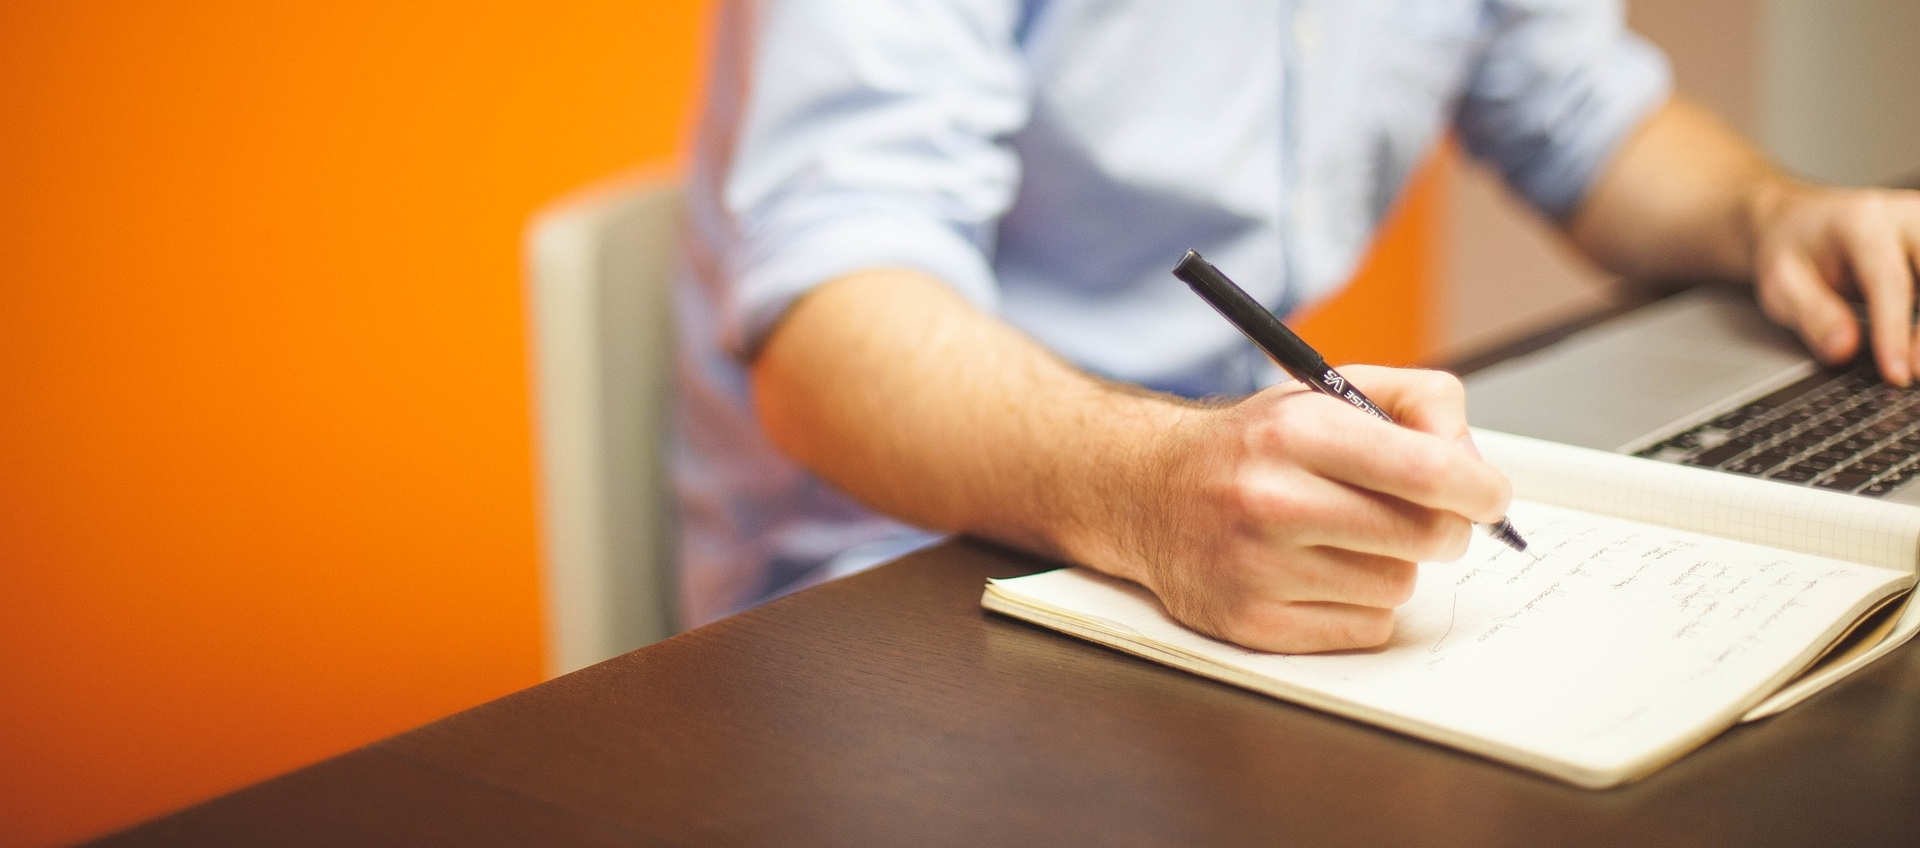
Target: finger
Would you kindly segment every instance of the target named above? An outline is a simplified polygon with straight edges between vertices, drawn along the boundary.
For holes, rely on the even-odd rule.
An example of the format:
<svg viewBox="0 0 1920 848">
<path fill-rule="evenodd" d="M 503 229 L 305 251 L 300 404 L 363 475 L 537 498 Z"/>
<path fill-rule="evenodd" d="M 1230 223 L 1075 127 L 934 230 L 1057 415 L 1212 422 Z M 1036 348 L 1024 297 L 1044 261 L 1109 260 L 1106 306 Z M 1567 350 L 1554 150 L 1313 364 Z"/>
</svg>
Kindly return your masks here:
<svg viewBox="0 0 1920 848">
<path fill-rule="evenodd" d="M 1465 516 L 1449 511 L 1424 507 L 1390 496 L 1349 489 L 1365 505 L 1331 514 L 1296 535 L 1296 541 L 1366 555 L 1416 562 L 1450 562 L 1465 554 L 1472 539 L 1472 524 Z M 1329 498 L 1324 502 L 1336 507 L 1341 501 Z"/>
<path fill-rule="evenodd" d="M 1231 596 L 1248 601 L 1311 601 L 1389 608 L 1404 604 L 1414 592 L 1419 566 L 1413 561 L 1324 546 L 1290 547 L 1279 552 L 1266 548 L 1245 549 L 1252 567 L 1238 572 Z"/>
<path fill-rule="evenodd" d="M 1464 553 L 1472 538 L 1469 520 L 1453 512 L 1421 506 L 1408 501 L 1309 473 L 1305 474 L 1280 474 L 1248 484 L 1245 503 L 1249 517 L 1265 530 L 1263 541 L 1295 548 L 1324 547 L 1404 561 L 1451 561 Z"/>
<path fill-rule="evenodd" d="M 1387 642 L 1393 635 L 1394 617 L 1392 609 L 1321 602 L 1288 602 L 1266 601 L 1245 604 L 1217 618 L 1199 623 L 1181 620 L 1209 634 L 1252 649 L 1280 653 L 1307 653 L 1376 647 Z"/>
<path fill-rule="evenodd" d="M 1324 602 L 1383 608 L 1397 607 L 1409 600 L 1415 588 L 1419 567 L 1412 561 L 1330 547 L 1319 546 L 1295 550 L 1282 564 L 1264 570 L 1262 576 L 1267 588 L 1259 594 L 1281 600 Z"/>
<path fill-rule="evenodd" d="M 1847 259 L 1867 303 L 1874 357 L 1885 380 L 1895 385 L 1904 386 L 1911 382 L 1912 373 L 1910 344 L 1914 329 L 1912 320 L 1913 284 L 1907 252 L 1900 233 L 1883 214 L 1874 214 L 1857 220 L 1842 229 L 1842 242 L 1847 249 Z"/>
<path fill-rule="evenodd" d="M 1300 440 L 1300 462 L 1314 473 L 1369 491 L 1386 494 L 1413 504 L 1454 513 L 1481 521 L 1496 521 L 1505 511 L 1511 496 L 1511 486 L 1499 471 L 1459 446 L 1456 437 L 1442 437 L 1392 425 L 1369 418 L 1353 418 L 1338 425 L 1323 422 L 1312 427 L 1313 438 Z"/>
<path fill-rule="evenodd" d="M 1456 441 L 1467 435 L 1466 398 L 1463 386 L 1456 376 L 1442 371 L 1362 365 L 1349 365 L 1339 370 L 1395 419 L 1399 425 Z"/>
<path fill-rule="evenodd" d="M 1758 291 L 1762 308 L 1775 322 L 1794 330 L 1816 357 L 1829 364 L 1841 364 L 1853 355 L 1858 343 L 1858 332 L 1852 312 L 1836 292 L 1828 285 L 1808 255 L 1799 251 L 1783 250 L 1773 252 L 1764 259 L 1759 270 Z"/>
<path fill-rule="evenodd" d="M 1897 226 L 1900 231 L 1907 271 L 1915 276 L 1916 284 L 1920 286 L 1920 192 L 1906 192 L 1901 195 L 1896 208 Z M 1920 374 L 1920 328 L 1916 328 L 1915 333 L 1909 336 L 1909 364 L 1915 374 Z"/>
</svg>

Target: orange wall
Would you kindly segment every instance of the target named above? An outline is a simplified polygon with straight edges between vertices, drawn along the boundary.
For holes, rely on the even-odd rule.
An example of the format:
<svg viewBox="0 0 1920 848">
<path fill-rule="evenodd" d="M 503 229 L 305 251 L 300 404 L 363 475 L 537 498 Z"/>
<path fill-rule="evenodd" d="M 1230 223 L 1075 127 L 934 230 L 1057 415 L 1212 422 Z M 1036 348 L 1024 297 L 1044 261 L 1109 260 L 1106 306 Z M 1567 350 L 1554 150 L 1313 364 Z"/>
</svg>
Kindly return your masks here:
<svg viewBox="0 0 1920 848">
<path fill-rule="evenodd" d="M 0 845 L 49 845 L 115 828 L 347 749 L 535 682 L 541 669 L 518 237 L 526 214 L 544 200 L 595 177 L 674 154 L 693 83 L 702 0 L 582 0 L 554 4 L 355 0 L 318 3 L 8 0 L 0 5 Z"/>
<path fill-rule="evenodd" d="M 705 0 L 580 1 L 558 4 L 345 0 L 323 4 L 14 0 L 0 4 L 0 451 L 0 846 L 53 845 L 122 826 L 367 742 L 535 682 L 541 669 L 518 237 L 527 212 L 566 189 L 639 162 L 673 156 L 689 102 Z M 1429 169 L 1352 292 L 1319 309 L 1302 330 L 1336 360 L 1415 361 L 1426 345 L 1441 171 Z"/>
</svg>

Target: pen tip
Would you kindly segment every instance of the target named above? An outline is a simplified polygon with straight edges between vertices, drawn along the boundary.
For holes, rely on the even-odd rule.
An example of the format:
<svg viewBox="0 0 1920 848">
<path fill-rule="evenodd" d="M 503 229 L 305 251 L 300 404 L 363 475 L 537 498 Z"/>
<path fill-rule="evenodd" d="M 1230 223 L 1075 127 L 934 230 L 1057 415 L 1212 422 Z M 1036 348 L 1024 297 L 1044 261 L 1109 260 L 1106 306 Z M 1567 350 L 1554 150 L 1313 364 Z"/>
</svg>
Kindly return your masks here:
<svg viewBox="0 0 1920 848">
<path fill-rule="evenodd" d="M 1529 545 L 1508 520 L 1504 518 L 1488 527 L 1491 535 L 1497 540 L 1508 546 L 1517 552 L 1525 553 Z"/>
</svg>

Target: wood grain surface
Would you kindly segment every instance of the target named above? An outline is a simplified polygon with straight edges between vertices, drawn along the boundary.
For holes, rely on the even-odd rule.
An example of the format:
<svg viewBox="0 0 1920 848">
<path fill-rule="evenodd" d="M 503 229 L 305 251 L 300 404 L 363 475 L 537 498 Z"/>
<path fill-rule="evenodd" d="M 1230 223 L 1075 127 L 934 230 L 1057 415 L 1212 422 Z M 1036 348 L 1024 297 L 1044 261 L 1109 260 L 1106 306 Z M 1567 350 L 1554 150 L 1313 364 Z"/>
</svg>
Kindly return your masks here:
<svg viewBox="0 0 1920 848">
<path fill-rule="evenodd" d="M 1647 780 L 1613 791 L 1588 792 L 1395 734 L 1225 686 L 983 612 L 977 603 L 985 579 L 1051 568 L 1051 564 L 980 543 L 957 540 L 845 580 L 810 590 L 108 839 L 102 844 L 983 845 L 1736 845 L 1913 845 L 1920 835 L 1920 653 L 1910 646 L 1782 716 L 1728 733 Z"/>
</svg>

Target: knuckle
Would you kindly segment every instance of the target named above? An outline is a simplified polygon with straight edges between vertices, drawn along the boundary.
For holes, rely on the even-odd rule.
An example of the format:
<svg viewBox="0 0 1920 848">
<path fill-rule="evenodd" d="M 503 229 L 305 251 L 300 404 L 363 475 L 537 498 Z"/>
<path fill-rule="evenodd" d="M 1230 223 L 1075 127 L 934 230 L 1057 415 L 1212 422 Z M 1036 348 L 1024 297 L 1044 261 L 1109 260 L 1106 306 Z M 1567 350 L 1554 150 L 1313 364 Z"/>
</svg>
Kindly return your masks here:
<svg viewBox="0 0 1920 848">
<path fill-rule="evenodd" d="M 1241 602 L 1219 612 L 1212 620 L 1214 628 L 1213 635 L 1236 644 L 1256 648 L 1285 643 L 1289 635 L 1287 624 L 1287 607 L 1283 604 L 1264 604 Z"/>
<path fill-rule="evenodd" d="M 1429 370 L 1422 372 L 1422 387 L 1427 394 L 1442 399 L 1449 400 L 1465 397 L 1464 386 L 1456 375 L 1443 371 Z"/>
<path fill-rule="evenodd" d="M 1778 323 L 1786 323 L 1792 314 L 1783 287 L 1791 284 L 1782 279 L 1782 273 L 1778 268 L 1776 263 L 1767 263 L 1761 267 L 1758 274 L 1757 297 L 1762 310 L 1768 317 Z"/>
<path fill-rule="evenodd" d="M 1296 395 L 1289 404 L 1284 404 L 1281 410 L 1281 419 L 1291 424 L 1306 427 L 1319 424 L 1326 420 L 1330 411 L 1338 409 L 1337 401 L 1323 394 L 1313 392 Z M 1307 433 L 1316 432 L 1312 430 L 1302 430 Z"/>
<path fill-rule="evenodd" d="M 1219 628 L 1211 633 L 1216 637 L 1254 649 L 1294 653 L 1377 647 L 1391 640 L 1394 628 L 1394 614 L 1391 608 L 1345 607 L 1336 612 L 1327 610 L 1311 613 L 1298 604 L 1276 602 L 1240 607 L 1232 616 L 1221 619 Z"/>
<path fill-rule="evenodd" d="M 1794 274 L 1794 252 L 1787 250 L 1764 250 L 1757 260 L 1756 267 L 1757 287 L 1763 301 L 1770 296 L 1776 299 L 1790 294 L 1796 282 Z"/>
<path fill-rule="evenodd" d="M 1448 536 L 1439 557 L 1444 561 L 1455 561 L 1464 556 L 1471 545 L 1473 532 L 1471 522 L 1455 517 L 1448 521 Z"/>
<path fill-rule="evenodd" d="M 1430 447 L 1407 452 L 1401 463 L 1402 478 L 1410 493 L 1419 498 L 1430 497 L 1442 491 L 1452 470 L 1452 458 Z"/>
<path fill-rule="evenodd" d="M 1301 519 L 1310 504 L 1291 487 L 1266 485 L 1243 474 L 1227 491 L 1226 498 L 1228 511 L 1241 522 L 1265 528 L 1293 523 Z"/>
<path fill-rule="evenodd" d="M 1391 639 L 1394 628 L 1394 612 L 1390 609 L 1362 609 L 1356 611 L 1348 618 L 1345 636 L 1347 641 L 1352 647 L 1361 648 L 1377 647 L 1384 644 Z"/>
<path fill-rule="evenodd" d="M 1244 524 L 1255 523 L 1270 509 L 1268 492 L 1244 479 L 1246 475 L 1241 475 L 1220 486 L 1214 493 L 1212 500 L 1219 511 L 1229 524 Z"/>
<path fill-rule="evenodd" d="M 1288 415 L 1283 405 L 1267 414 L 1257 417 L 1243 431 L 1245 443 L 1243 452 L 1255 455 L 1268 454 L 1280 451 L 1293 440 L 1293 434 Z"/>
<path fill-rule="evenodd" d="M 1291 603 L 1277 603 L 1256 611 L 1250 611 L 1234 641 L 1245 646 L 1286 653 L 1307 653 L 1352 647 L 1350 639 L 1321 616 L 1312 615 L 1300 605 Z"/>
<path fill-rule="evenodd" d="M 1382 607 L 1397 607 L 1411 599 L 1417 586 L 1418 566 L 1412 562 L 1400 561 L 1392 564 L 1382 575 Z"/>
<path fill-rule="evenodd" d="M 1308 426 L 1311 422 L 1308 416 L 1311 406 L 1309 397 L 1294 396 L 1279 399 L 1261 419 L 1262 443 L 1269 445 L 1281 445 L 1299 441 L 1310 436 L 1313 432 Z"/>
<path fill-rule="evenodd" d="M 1884 219 L 1885 210 L 1877 197 L 1870 195 L 1852 203 L 1848 204 L 1839 216 L 1838 221 L 1842 229 L 1857 235 L 1872 230 L 1876 224 Z"/>
<path fill-rule="evenodd" d="M 1352 423 L 1341 419 L 1343 402 L 1317 393 L 1299 393 L 1283 399 L 1261 418 L 1258 427 L 1260 448 L 1268 454 L 1297 457 L 1336 450 L 1342 443 L 1342 427 Z"/>
<path fill-rule="evenodd" d="M 1471 524 L 1465 518 L 1430 510 L 1423 517 L 1410 546 L 1416 558 L 1421 561 L 1450 561 L 1462 555 L 1470 541 Z"/>
</svg>

